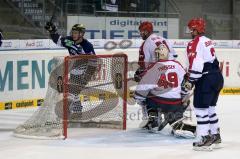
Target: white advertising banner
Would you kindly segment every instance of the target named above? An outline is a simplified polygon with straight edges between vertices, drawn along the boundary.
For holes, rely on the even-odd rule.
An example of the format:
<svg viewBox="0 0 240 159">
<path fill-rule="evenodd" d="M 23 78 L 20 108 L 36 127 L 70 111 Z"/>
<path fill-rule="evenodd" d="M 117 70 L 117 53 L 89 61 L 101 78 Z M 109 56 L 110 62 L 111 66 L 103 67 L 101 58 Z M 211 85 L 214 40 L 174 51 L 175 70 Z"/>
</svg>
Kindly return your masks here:
<svg viewBox="0 0 240 159">
<path fill-rule="evenodd" d="M 240 40 L 233 40 L 233 48 L 240 48 Z"/>
<path fill-rule="evenodd" d="M 3 44 L 0 48 L 0 52 L 2 50 L 35 50 L 50 49 L 54 50 L 59 49 L 65 49 L 62 47 L 57 45 L 50 39 L 33 39 L 29 40 L 3 40 Z M 136 39 L 87 39 L 94 45 L 92 46 L 96 49 L 102 49 L 106 48 L 106 45 L 110 47 L 110 44 L 115 45 L 114 49 L 115 48 L 139 48 L 141 45 L 143 41 L 140 37 Z M 215 48 L 240 48 L 240 40 L 213 40 L 213 44 L 215 45 Z M 171 44 L 172 44 L 174 48 L 186 48 L 188 42 L 192 40 L 190 39 L 168 39 Z"/>
<path fill-rule="evenodd" d="M 20 48 L 23 49 L 42 49 L 49 48 L 49 40 L 47 39 L 31 39 L 27 40 L 20 40 Z"/>
<path fill-rule="evenodd" d="M 173 47 L 178 48 L 186 48 L 188 43 L 189 42 L 192 40 L 188 39 L 169 39 L 170 45 L 171 43 Z"/>
<path fill-rule="evenodd" d="M 140 38 L 138 31 L 139 24 L 144 21 L 148 21 L 152 22 L 154 28 L 154 32 L 164 37 L 168 38 L 175 39 L 179 38 L 179 19 L 177 18 L 145 18 L 123 17 L 101 17 L 81 16 L 68 16 L 67 19 L 67 31 L 70 32 L 71 28 L 74 24 L 81 23 L 85 25 L 86 26 L 86 30 L 85 37 L 88 39 L 133 39 Z"/>
<path fill-rule="evenodd" d="M 0 54 L 1 61 L 0 66 L 0 103 L 9 101 L 25 99 L 40 98 L 44 98 L 48 84 L 48 79 L 51 68 L 51 64 L 53 56 L 64 56 L 68 55 L 67 50 L 66 49 L 62 50 L 39 50 L 17 51 L 1 51 Z M 225 80 L 224 87 L 240 87 L 240 49 L 226 49 L 218 48 L 216 50 L 216 54 L 219 60 L 220 65 L 223 69 L 222 72 Z M 138 48 L 133 48 L 131 49 L 114 49 L 110 51 L 106 51 L 105 49 L 97 49 L 94 51 L 98 54 L 110 54 L 122 52 L 128 55 L 129 65 L 134 62 L 138 61 Z M 184 67 L 186 67 L 186 57 L 185 48 L 176 48 L 176 51 L 180 57 L 176 58 L 181 62 Z M 131 66 L 129 66 L 130 70 Z"/>
<path fill-rule="evenodd" d="M 49 48 L 52 49 L 56 49 L 65 48 L 63 47 L 62 47 L 56 44 L 51 40 L 49 40 Z"/>
<path fill-rule="evenodd" d="M 48 84 L 49 72 L 51 71 L 51 67 L 53 63 L 53 56 L 66 56 L 66 50 L 52 51 L 40 50 L 34 51 L 5 51 L 0 53 L 1 62 L 0 65 L 0 98 L 1 96 L 0 102 L 24 99 L 39 98 L 43 98 L 45 94 Z"/>
<path fill-rule="evenodd" d="M 213 45 L 214 43 L 215 48 L 232 48 L 233 46 L 233 44 L 231 40 L 213 40 Z"/>
<path fill-rule="evenodd" d="M 1 48 L 0 46 L 0 50 L 12 50 L 19 49 L 20 48 L 19 44 L 19 40 L 3 40 L 2 43 L 3 41 Z"/>
</svg>

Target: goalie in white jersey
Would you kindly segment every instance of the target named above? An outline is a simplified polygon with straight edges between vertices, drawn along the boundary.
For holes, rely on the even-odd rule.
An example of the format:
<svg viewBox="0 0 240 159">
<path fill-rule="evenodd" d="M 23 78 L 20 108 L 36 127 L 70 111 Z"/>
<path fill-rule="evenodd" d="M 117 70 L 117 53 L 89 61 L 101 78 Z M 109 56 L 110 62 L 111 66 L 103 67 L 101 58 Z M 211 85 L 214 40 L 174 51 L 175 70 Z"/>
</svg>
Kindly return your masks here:
<svg viewBox="0 0 240 159">
<path fill-rule="evenodd" d="M 168 58 L 166 59 L 172 60 L 176 58 L 177 56 L 176 52 L 175 51 L 168 41 L 168 40 L 164 38 L 153 33 L 153 26 L 151 22 L 145 21 L 140 24 L 139 29 L 140 35 L 144 41 L 141 46 L 139 50 L 139 58 L 138 63 L 139 67 L 135 74 L 134 78 L 136 82 L 139 82 L 142 76 L 143 71 L 147 68 L 150 63 L 155 62 L 159 59 L 156 58 L 155 52 L 155 49 L 161 45 L 161 44 L 165 44 L 165 45 L 169 51 Z"/>
<path fill-rule="evenodd" d="M 151 63 L 145 71 L 143 76 L 141 80 L 137 86 L 135 93 L 135 98 L 138 104 L 142 106 L 144 116 L 148 119 L 143 121 L 140 126 L 141 127 L 151 130 L 157 126 L 159 131 L 163 129 L 168 123 L 173 126 L 173 133 L 174 133 L 181 128 L 183 129 L 179 130 L 185 132 L 181 135 L 185 138 L 184 133 L 188 130 L 187 134 L 194 136 L 195 131 L 196 127 L 194 126 L 184 124 L 181 120 L 183 117 L 183 113 L 188 105 L 188 104 L 182 102 L 182 92 L 181 83 L 183 82 L 185 73 L 186 73 L 184 69 L 179 62 L 172 60 L 168 60 L 169 50 L 165 44 L 160 44 L 155 50 L 156 58 L 160 60 L 157 61 L 159 62 Z M 164 114 L 164 120 L 161 121 L 161 114 Z M 175 123 L 174 126 L 172 124 Z"/>
</svg>

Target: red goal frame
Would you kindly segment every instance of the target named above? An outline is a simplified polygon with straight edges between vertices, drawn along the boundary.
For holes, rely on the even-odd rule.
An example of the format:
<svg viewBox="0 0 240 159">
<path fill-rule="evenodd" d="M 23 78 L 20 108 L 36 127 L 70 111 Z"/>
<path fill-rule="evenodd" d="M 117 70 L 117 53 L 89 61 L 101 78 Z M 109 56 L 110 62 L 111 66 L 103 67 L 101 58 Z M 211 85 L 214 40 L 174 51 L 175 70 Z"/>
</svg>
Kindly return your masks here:
<svg viewBox="0 0 240 159">
<path fill-rule="evenodd" d="M 122 53 L 118 53 L 120 54 L 104 55 L 90 55 L 72 56 L 66 56 L 64 59 L 64 69 L 63 88 L 63 128 L 63 133 L 64 139 L 66 139 L 68 135 L 67 129 L 68 127 L 68 116 L 67 112 L 68 108 L 68 98 L 67 100 L 68 94 L 68 84 L 69 80 L 68 76 L 69 72 L 68 68 L 69 66 L 69 61 L 73 59 L 88 59 L 92 57 L 95 58 L 106 58 L 119 57 L 123 57 L 124 59 L 124 66 L 125 64 L 124 70 L 124 74 L 123 81 L 124 85 L 123 89 L 123 124 L 122 129 L 125 130 L 126 130 L 126 126 L 127 102 L 127 83 L 128 59 L 127 55 Z M 113 65 L 112 67 L 114 67 Z"/>
</svg>

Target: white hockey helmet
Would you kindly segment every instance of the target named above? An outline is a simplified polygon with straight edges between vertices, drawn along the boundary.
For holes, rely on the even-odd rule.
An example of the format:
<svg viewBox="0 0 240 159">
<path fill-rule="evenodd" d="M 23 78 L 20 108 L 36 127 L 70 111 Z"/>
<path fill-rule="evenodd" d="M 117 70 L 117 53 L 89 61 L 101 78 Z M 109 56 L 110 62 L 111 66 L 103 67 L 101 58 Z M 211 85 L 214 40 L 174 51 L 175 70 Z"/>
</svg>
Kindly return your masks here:
<svg viewBox="0 0 240 159">
<path fill-rule="evenodd" d="M 168 47 L 164 44 L 160 44 L 155 50 L 156 60 L 167 60 L 168 59 L 169 51 Z"/>
</svg>

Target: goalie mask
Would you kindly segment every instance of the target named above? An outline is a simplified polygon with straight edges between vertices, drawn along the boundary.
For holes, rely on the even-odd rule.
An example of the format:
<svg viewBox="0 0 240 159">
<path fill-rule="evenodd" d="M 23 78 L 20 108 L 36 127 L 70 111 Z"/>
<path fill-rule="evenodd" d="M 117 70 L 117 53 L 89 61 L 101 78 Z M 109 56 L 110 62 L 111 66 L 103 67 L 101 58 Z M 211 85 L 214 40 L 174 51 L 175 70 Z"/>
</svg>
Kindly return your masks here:
<svg viewBox="0 0 240 159">
<path fill-rule="evenodd" d="M 168 58 L 169 51 L 168 47 L 164 44 L 160 44 L 155 50 L 156 59 L 157 61 L 160 60 L 167 60 Z"/>
</svg>

